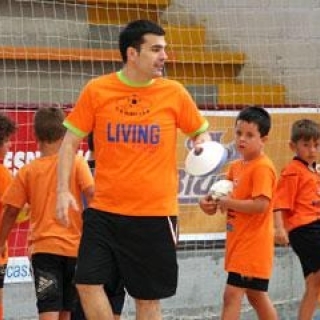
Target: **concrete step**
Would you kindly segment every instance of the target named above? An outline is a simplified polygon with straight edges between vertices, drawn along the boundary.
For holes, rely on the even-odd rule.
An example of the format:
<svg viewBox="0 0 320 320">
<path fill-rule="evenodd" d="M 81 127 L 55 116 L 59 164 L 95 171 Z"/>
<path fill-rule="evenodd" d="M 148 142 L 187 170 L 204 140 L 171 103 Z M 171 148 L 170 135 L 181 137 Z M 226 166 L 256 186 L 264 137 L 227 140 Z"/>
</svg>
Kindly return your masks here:
<svg viewBox="0 0 320 320">
<path fill-rule="evenodd" d="M 170 4 L 170 0 L 77 0 L 76 2 L 80 4 L 84 4 L 87 8 L 88 22 L 95 24 L 125 24 L 129 21 L 139 19 L 148 19 L 154 21 L 159 21 L 160 15 L 160 11 L 166 8 Z"/>
<path fill-rule="evenodd" d="M 205 46 L 205 28 L 201 26 L 196 26 L 190 27 L 180 26 L 162 25 L 166 32 L 166 41 L 168 45 L 168 50 L 179 51 L 202 51 Z M 88 47 L 94 48 L 107 49 L 118 49 L 118 41 L 119 35 L 122 25 L 117 24 L 89 24 L 88 41 Z"/>
<path fill-rule="evenodd" d="M 220 52 L 176 52 L 170 51 L 169 58 L 166 64 L 166 74 L 170 77 L 175 78 L 187 84 L 198 83 L 206 83 L 210 84 L 222 82 L 231 82 L 238 74 L 243 66 L 245 57 L 242 53 Z M 28 60 L 77 61 L 93 63 L 97 61 L 106 63 L 119 62 L 121 61 L 118 50 L 106 49 L 102 50 L 98 49 L 66 48 L 36 47 L 16 47 L 0 47 L 0 59 L 9 60 Z"/>
<path fill-rule="evenodd" d="M 173 77 L 186 84 L 213 84 L 221 82 L 233 82 L 240 72 L 245 62 L 245 56 L 243 53 L 235 52 L 216 52 L 194 51 L 173 51 L 171 57 L 172 63 L 167 63 L 166 68 L 166 72 L 169 77 Z"/>
<path fill-rule="evenodd" d="M 280 105 L 285 103 L 285 86 L 281 85 L 261 85 L 238 83 L 222 83 L 218 85 L 218 101 L 217 101 L 219 105 L 246 105 L 250 104 L 265 105 Z"/>
<path fill-rule="evenodd" d="M 280 85 L 254 85 L 238 83 L 228 84 L 230 83 L 220 83 L 222 84 L 210 85 L 186 85 L 187 89 L 197 103 L 200 108 L 206 110 L 213 110 L 218 109 L 222 106 L 230 106 L 235 105 L 239 106 L 248 105 L 272 105 L 276 106 L 285 104 L 285 87 Z"/>
</svg>

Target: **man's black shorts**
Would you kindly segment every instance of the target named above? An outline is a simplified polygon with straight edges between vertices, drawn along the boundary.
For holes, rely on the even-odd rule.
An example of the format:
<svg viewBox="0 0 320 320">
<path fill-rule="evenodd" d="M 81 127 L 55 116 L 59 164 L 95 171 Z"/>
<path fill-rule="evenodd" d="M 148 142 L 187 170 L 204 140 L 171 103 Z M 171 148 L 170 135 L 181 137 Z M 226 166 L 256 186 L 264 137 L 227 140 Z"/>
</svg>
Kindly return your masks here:
<svg viewBox="0 0 320 320">
<path fill-rule="evenodd" d="M 109 292 L 114 292 L 120 277 L 123 282 L 124 286 L 129 294 L 136 299 L 149 300 L 155 300 L 165 298 L 175 294 L 177 286 L 177 277 L 178 269 L 176 253 L 177 217 L 146 217 L 126 216 L 104 212 L 89 208 L 84 211 L 84 218 L 83 234 L 81 239 L 75 280 L 77 284 L 105 284 Z"/>
</svg>

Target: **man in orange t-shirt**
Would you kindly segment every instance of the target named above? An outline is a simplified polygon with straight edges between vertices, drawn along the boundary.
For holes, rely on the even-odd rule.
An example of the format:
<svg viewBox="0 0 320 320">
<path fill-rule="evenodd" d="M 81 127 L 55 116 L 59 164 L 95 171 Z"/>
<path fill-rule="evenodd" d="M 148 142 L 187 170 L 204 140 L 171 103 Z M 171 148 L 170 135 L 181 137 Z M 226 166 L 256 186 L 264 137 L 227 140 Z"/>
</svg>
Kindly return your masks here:
<svg viewBox="0 0 320 320">
<path fill-rule="evenodd" d="M 0 253 L 4 253 L 6 240 L 12 228 L 21 209 L 27 204 L 29 205 L 30 223 L 29 249 L 33 271 L 39 318 L 44 320 L 69 319 L 77 297 L 75 287 L 73 283 L 75 267 L 82 228 L 82 218 L 80 213 L 70 209 L 70 223 L 68 228 L 62 227 L 56 219 L 55 211 L 56 203 L 57 168 L 58 152 L 65 130 L 63 125 L 64 115 L 62 109 L 52 108 L 42 108 L 35 113 L 34 122 L 35 135 L 39 145 L 41 156 L 23 167 L 18 171 L 11 184 L 7 189 L 2 198 L 5 210 L 4 211 L 2 224 L 0 230 Z M 86 161 L 80 157 L 76 157 L 72 169 L 70 177 L 71 188 L 78 206 L 81 206 L 82 200 L 81 195 L 83 192 L 89 202 L 93 194 L 93 177 Z"/>
<path fill-rule="evenodd" d="M 290 146 L 291 150 L 295 153 L 295 157 L 284 168 L 281 173 L 277 188 L 274 208 L 275 212 L 275 240 L 277 244 L 286 245 L 289 243 L 299 258 L 302 268 L 305 280 L 305 292 L 301 301 L 298 316 L 299 320 L 311 319 L 315 311 L 317 304 L 320 291 L 320 183 L 320 175 L 316 167 L 316 162 L 320 146 L 320 124 L 310 119 L 301 119 L 294 122 L 291 129 Z"/>
<path fill-rule="evenodd" d="M 135 299 L 137 320 L 161 320 L 160 299 L 172 296 L 176 293 L 178 271 L 175 246 L 177 239 L 176 229 L 178 209 L 177 197 L 178 193 L 178 180 L 176 146 L 177 142 L 177 129 L 180 129 L 197 144 L 210 139 L 205 133 L 209 123 L 202 117 L 190 95 L 180 83 L 162 77 L 167 57 L 165 49 L 166 45 L 163 28 L 149 20 L 138 20 L 130 23 L 120 33 L 119 45 L 124 65 L 120 71 L 91 80 L 82 91 L 76 104 L 64 123 L 68 129 L 60 150 L 57 215 L 62 224 L 68 225 L 67 209 L 74 202 L 69 190 L 68 178 L 76 149 L 83 138 L 93 131 L 96 163 L 95 176 L 95 194 L 90 206 L 84 213 L 84 229 L 79 252 L 79 257 L 76 274 L 76 282 L 84 310 L 88 319 L 112 319 L 111 309 L 103 290 L 103 283 L 112 288 L 120 277 L 123 281 L 127 292 Z"/>
<path fill-rule="evenodd" d="M 2 163 L 5 156 L 9 149 L 11 144 L 10 139 L 11 135 L 16 131 L 16 124 L 9 118 L 5 114 L 0 114 L 0 158 L 1 162 L 0 167 L 0 199 L 12 180 L 12 176 L 10 172 Z M 3 320 L 3 292 L 4 282 L 8 260 L 8 249 L 6 244 L 5 249 L 3 253 L 0 257 L 0 320 Z M 2 223 L 3 204 L 1 200 L 0 205 L 0 227 Z"/>
<path fill-rule="evenodd" d="M 267 111 L 260 107 L 253 106 L 242 110 L 236 118 L 235 131 L 235 141 L 238 152 L 242 157 L 231 164 L 227 176 L 233 183 L 233 190 L 230 196 L 223 196 L 215 200 L 209 195 L 200 200 L 200 207 L 206 214 L 215 214 L 219 206 L 222 212 L 227 212 L 227 232 L 225 262 L 225 268 L 228 273 L 227 283 L 224 294 L 223 307 L 221 320 L 240 319 L 241 303 L 245 294 L 249 302 L 255 310 L 260 320 L 277 320 L 276 311 L 267 293 L 269 281 L 271 276 L 274 250 L 273 237 L 273 196 L 276 186 L 276 173 L 273 163 L 263 152 L 263 148 L 268 138 L 268 134 L 271 126 L 271 118 Z"/>
</svg>

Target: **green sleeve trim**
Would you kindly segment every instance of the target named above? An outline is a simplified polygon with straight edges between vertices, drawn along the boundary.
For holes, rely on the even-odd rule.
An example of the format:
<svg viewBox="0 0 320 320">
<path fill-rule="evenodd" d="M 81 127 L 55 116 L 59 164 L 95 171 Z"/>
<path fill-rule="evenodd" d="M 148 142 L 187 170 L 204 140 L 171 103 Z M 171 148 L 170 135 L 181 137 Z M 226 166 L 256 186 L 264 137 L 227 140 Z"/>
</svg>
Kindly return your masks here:
<svg viewBox="0 0 320 320">
<path fill-rule="evenodd" d="M 82 138 L 86 137 L 89 134 L 87 133 L 82 131 L 75 127 L 69 122 L 66 119 L 63 123 L 63 124 L 65 127 L 76 135 Z"/>
<path fill-rule="evenodd" d="M 209 126 L 209 123 L 206 119 L 205 121 L 200 128 L 196 131 L 190 134 L 189 133 L 189 137 L 195 137 L 202 133 L 203 133 L 208 130 Z"/>
</svg>

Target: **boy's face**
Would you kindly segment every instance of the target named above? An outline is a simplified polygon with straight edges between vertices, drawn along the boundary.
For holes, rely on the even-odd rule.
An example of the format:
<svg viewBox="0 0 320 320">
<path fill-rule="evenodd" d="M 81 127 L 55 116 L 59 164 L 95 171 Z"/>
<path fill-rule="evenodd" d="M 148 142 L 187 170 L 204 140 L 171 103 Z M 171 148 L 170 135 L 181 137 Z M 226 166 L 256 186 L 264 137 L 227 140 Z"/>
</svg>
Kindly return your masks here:
<svg viewBox="0 0 320 320">
<path fill-rule="evenodd" d="M 290 147 L 291 149 L 299 158 L 303 160 L 309 164 L 316 162 L 318 154 L 320 150 L 320 139 L 317 140 L 311 139 L 307 141 L 300 139 L 302 140 L 300 140 L 296 142 L 290 142 Z"/>
<path fill-rule="evenodd" d="M 267 136 L 261 137 L 257 124 L 248 122 L 241 120 L 237 120 L 235 128 L 235 139 L 236 147 L 238 151 L 242 156 L 246 160 L 251 160 L 259 156 L 263 149 L 264 144 L 267 140 Z"/>
<path fill-rule="evenodd" d="M 149 81 L 155 78 L 163 76 L 164 64 L 168 57 L 165 50 L 166 46 L 166 42 L 164 36 L 160 36 L 152 34 L 145 34 L 144 37 L 144 43 L 140 47 L 139 51 L 133 48 L 129 48 L 128 55 L 128 61 L 132 62 L 136 72 L 140 79 L 136 79 L 139 81 Z"/>
</svg>

